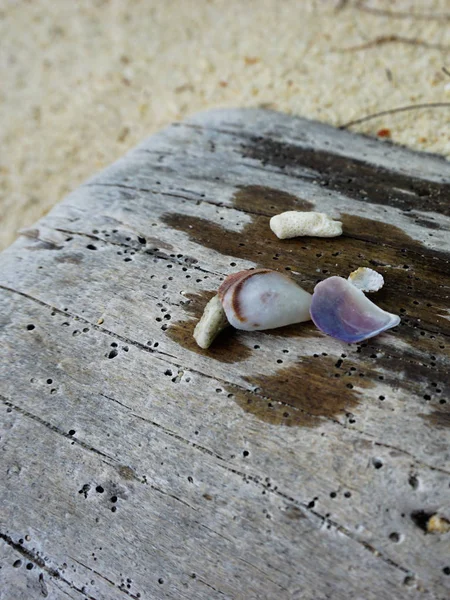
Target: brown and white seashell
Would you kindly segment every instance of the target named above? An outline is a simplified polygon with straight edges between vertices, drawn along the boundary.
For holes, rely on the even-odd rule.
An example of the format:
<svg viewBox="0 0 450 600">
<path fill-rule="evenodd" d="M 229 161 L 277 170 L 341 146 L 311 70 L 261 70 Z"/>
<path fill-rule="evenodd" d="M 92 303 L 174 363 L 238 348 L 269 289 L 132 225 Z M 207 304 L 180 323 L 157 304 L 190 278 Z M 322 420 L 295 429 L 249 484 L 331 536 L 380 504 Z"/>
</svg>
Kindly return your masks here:
<svg viewBox="0 0 450 600">
<path fill-rule="evenodd" d="M 233 274 L 226 278 L 220 287 L 218 294 L 230 324 L 237 329 L 250 331 L 271 329 L 310 320 L 309 312 L 312 296 L 296 284 L 293 280 L 281 273 L 267 269 L 259 269 L 257 270 L 248 270 Z"/>
</svg>

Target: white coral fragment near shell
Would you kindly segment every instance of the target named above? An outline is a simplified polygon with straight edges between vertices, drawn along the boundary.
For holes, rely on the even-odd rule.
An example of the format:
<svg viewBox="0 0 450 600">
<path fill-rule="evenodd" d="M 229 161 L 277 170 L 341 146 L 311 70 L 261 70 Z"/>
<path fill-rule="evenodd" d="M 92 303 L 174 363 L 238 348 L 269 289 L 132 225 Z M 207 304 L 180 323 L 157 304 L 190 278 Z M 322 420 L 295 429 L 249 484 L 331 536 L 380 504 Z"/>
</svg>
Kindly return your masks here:
<svg viewBox="0 0 450 600">
<path fill-rule="evenodd" d="M 289 211 L 273 216 L 270 220 L 270 228 L 279 239 L 287 239 L 302 236 L 329 237 L 334 237 L 342 235 L 342 223 L 339 221 L 333 221 L 326 213 L 314 212 Z"/>
<path fill-rule="evenodd" d="M 349 275 L 348 279 L 355 287 L 364 292 L 375 292 L 381 289 L 384 284 L 384 279 L 381 274 L 370 268 L 364 267 L 360 267 L 354 271 Z"/>
<path fill-rule="evenodd" d="M 229 325 L 228 321 L 221 302 L 218 295 L 215 295 L 206 305 L 202 316 L 195 328 L 193 336 L 199 346 L 204 349 L 207 349 L 220 332 Z"/>
<path fill-rule="evenodd" d="M 292 279 L 278 272 L 266 269 L 244 271 L 228 276 L 219 289 L 219 295 L 229 323 L 237 329 L 250 331 L 271 329 L 310 320 L 309 312 L 312 296 L 295 283 Z"/>
</svg>

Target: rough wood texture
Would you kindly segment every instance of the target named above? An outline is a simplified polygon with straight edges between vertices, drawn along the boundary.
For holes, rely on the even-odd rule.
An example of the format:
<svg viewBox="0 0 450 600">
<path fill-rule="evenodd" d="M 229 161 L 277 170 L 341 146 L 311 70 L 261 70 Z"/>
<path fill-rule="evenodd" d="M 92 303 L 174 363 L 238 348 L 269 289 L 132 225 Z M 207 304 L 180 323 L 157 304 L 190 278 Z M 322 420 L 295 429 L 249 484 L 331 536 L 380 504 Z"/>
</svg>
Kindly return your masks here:
<svg viewBox="0 0 450 600">
<path fill-rule="evenodd" d="M 345 600 L 447 598 L 450 587 L 450 533 L 426 533 L 427 519 L 436 513 L 450 519 L 449 500 L 450 233 L 450 165 L 440 158 L 417 154 L 318 124 L 262 110 L 208 111 L 155 136 L 77 190 L 1 255 L 2 383 L 1 599 L 55 598 L 98 599 L 139 598 Z M 358 266 L 375 266 L 386 278 L 385 288 L 374 297 L 380 306 L 403 316 L 400 327 L 367 342 L 350 346 L 322 335 L 310 322 L 272 332 L 223 333 L 209 352 L 198 349 L 191 338 L 196 319 L 227 273 L 258 265 L 286 270 L 309 291 L 326 275 L 346 275 Z M 268 227 L 270 215 L 296 207 L 326 212 L 343 220 L 345 233 L 341 238 L 277 240 Z"/>
</svg>

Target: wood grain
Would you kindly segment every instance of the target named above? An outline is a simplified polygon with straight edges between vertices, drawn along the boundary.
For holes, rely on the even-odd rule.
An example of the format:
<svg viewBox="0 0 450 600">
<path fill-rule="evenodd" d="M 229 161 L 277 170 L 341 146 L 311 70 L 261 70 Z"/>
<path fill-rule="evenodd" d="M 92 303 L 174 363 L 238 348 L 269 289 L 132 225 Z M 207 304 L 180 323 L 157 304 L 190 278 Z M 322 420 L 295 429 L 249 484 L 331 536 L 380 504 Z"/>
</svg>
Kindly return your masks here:
<svg viewBox="0 0 450 600">
<path fill-rule="evenodd" d="M 217 598 L 317 600 L 447 598 L 450 587 L 450 533 L 426 533 L 427 518 L 436 513 L 450 519 L 449 407 L 450 323 L 450 217 L 448 212 L 450 165 L 436 156 L 422 155 L 316 123 L 259 110 L 227 110 L 204 113 L 159 133 L 78 189 L 1 255 L 0 304 L 3 423 L 1 442 L 4 485 L 1 492 L 2 598 Z M 310 322 L 270 332 L 224 332 L 209 351 L 199 349 L 191 337 L 197 318 L 226 275 L 244 268 L 265 267 L 287 272 L 308 291 L 329 274 L 346 276 L 357 266 L 372 266 L 382 273 L 387 284 L 373 298 L 382 307 L 403 317 L 400 327 L 364 343 L 348 345 L 322 335 Z M 341 238 L 277 240 L 267 225 L 272 214 L 294 208 L 319 210 L 343 219 L 345 234 Z"/>
</svg>

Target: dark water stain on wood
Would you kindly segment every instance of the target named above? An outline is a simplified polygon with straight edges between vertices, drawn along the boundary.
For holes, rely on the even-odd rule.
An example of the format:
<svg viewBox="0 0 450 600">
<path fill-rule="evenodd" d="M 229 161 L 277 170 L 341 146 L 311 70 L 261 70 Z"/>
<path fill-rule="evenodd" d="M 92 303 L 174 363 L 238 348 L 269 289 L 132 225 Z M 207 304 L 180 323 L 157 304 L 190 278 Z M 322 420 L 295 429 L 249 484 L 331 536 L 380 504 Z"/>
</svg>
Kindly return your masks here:
<svg viewBox="0 0 450 600">
<path fill-rule="evenodd" d="M 310 211 L 314 209 L 314 204 L 304 199 L 289 193 L 271 187 L 257 185 L 239 186 L 239 187 L 233 198 L 233 206 L 237 209 L 242 210 L 249 213 L 260 214 L 264 216 L 272 216 L 281 212 L 292 210 Z"/>
<path fill-rule="evenodd" d="M 370 388 L 374 383 L 368 378 L 360 378 L 352 383 L 340 377 L 339 369 L 336 365 L 336 358 L 319 356 L 302 358 L 301 362 L 279 370 L 274 374 L 267 375 L 261 374 L 249 376 L 245 378 L 254 391 L 243 391 L 231 385 L 227 388 L 242 409 L 271 424 L 289 426 L 319 426 L 322 417 L 337 419 L 342 414 L 354 410 L 364 397 L 357 388 Z"/>
<path fill-rule="evenodd" d="M 406 233 L 399 227 L 390 224 L 386 222 L 378 221 L 364 217 L 343 213 L 340 218 L 343 223 L 343 236 L 366 241 L 370 241 L 380 246 L 393 245 L 401 248 L 408 247 L 422 251 L 423 246 Z"/>
<path fill-rule="evenodd" d="M 363 160 L 336 154 L 314 148 L 307 148 L 262 137 L 253 137 L 241 145 L 243 156 L 258 160 L 264 165 L 272 165 L 287 171 L 300 167 L 314 170 L 318 175 L 321 184 L 331 191 L 335 191 L 360 202 L 390 206 L 404 210 L 417 209 L 420 201 L 420 210 L 424 212 L 437 212 L 450 217 L 450 205 L 448 201 L 450 194 L 450 181 L 435 182 L 413 177 L 373 165 Z"/>
<path fill-rule="evenodd" d="M 175 229 L 187 233 L 192 241 L 223 254 L 253 261 L 263 268 L 290 271 L 288 261 L 293 264 L 292 256 L 295 246 L 291 248 L 282 245 L 278 239 L 271 233 L 269 226 L 270 215 L 279 213 L 280 211 L 293 209 L 310 210 L 313 206 L 308 202 L 291 194 L 271 188 L 260 186 L 247 186 L 239 188 L 234 197 L 234 208 L 245 211 L 255 211 L 250 214 L 252 221 L 244 227 L 243 231 L 238 235 L 228 230 L 220 224 L 201 218 L 193 216 L 176 214 L 167 214 L 162 217 L 163 222 Z"/>
<path fill-rule="evenodd" d="M 239 340 L 240 334 L 230 327 L 219 334 L 209 349 L 205 350 L 198 346 L 193 336 L 195 326 L 200 318 L 207 303 L 216 293 L 215 291 L 205 291 L 198 294 L 190 294 L 185 297 L 190 301 L 184 305 L 186 311 L 194 317 L 189 319 L 173 323 L 168 329 L 166 333 L 172 340 L 184 348 L 200 355 L 214 359 L 224 363 L 235 363 L 240 362 L 250 357 L 252 353 L 251 349 Z"/>
<path fill-rule="evenodd" d="M 198 346 L 193 337 L 194 329 L 198 321 L 193 319 L 174 323 L 167 331 L 168 336 L 174 341 L 186 349 L 206 357 L 225 363 L 236 363 L 244 360 L 251 356 L 251 350 L 243 343 L 239 341 L 237 332 L 231 328 L 224 330 L 215 340 L 210 348 L 205 350 Z"/>
<path fill-rule="evenodd" d="M 377 303 L 381 303 L 386 310 L 396 313 L 400 310 L 414 320 L 419 328 L 421 323 L 426 323 L 428 329 L 448 335 L 450 331 L 450 323 L 441 313 L 445 313 L 448 306 L 448 297 L 450 290 L 450 254 L 429 249 L 397 227 L 389 224 L 362 217 L 344 214 L 341 218 L 344 225 L 344 237 L 351 236 L 345 243 L 345 251 L 342 253 L 350 258 L 349 267 L 365 266 L 373 268 L 382 273 L 386 281 L 385 287 L 374 296 Z"/>
<path fill-rule="evenodd" d="M 343 237 L 350 237 L 356 240 L 367 241 L 371 242 L 385 249 L 391 245 L 392 250 L 400 250 L 402 255 L 409 251 L 415 253 L 427 267 L 442 270 L 443 265 L 447 270 L 450 275 L 450 253 L 428 248 L 419 241 L 413 238 L 400 228 L 383 221 L 379 221 L 355 215 L 345 214 L 344 212 L 339 219 L 343 222 Z"/>
<path fill-rule="evenodd" d="M 395 388 L 402 389 L 407 392 L 412 392 L 421 398 L 428 396 L 438 398 L 450 396 L 450 382 L 447 365 L 450 360 L 450 349 L 446 347 L 440 348 L 431 348 L 433 354 L 427 346 L 427 342 L 435 341 L 421 337 L 420 344 L 410 344 L 408 348 L 391 346 L 386 346 L 383 342 L 383 335 L 368 340 L 356 346 L 356 351 L 360 370 L 370 376 L 379 376 L 375 369 L 381 369 L 383 373 L 383 381 Z"/>
<path fill-rule="evenodd" d="M 259 212 L 251 215 L 252 221 L 246 225 L 239 235 L 229 231 L 220 224 L 194 216 L 174 214 L 167 214 L 162 218 L 166 224 L 189 235 L 192 241 L 225 255 L 253 261 L 258 267 L 269 268 L 288 273 L 308 291 L 312 292 L 316 283 L 332 275 L 347 276 L 353 270 L 361 266 L 374 268 L 383 274 L 387 285 L 376 295 L 377 303 L 384 309 L 397 314 L 401 307 L 409 317 L 427 325 L 434 331 L 450 335 L 450 322 L 439 314 L 445 314 L 448 306 L 448 288 L 445 284 L 445 273 L 450 274 L 450 255 L 427 249 L 396 226 L 362 217 L 342 214 L 345 235 L 335 238 L 302 238 L 287 240 L 279 240 L 270 232 L 269 217 L 259 213 L 271 211 L 275 213 L 303 204 L 303 200 L 282 192 L 279 206 L 276 199 L 276 190 L 259 186 L 249 186 L 236 191 L 235 206 L 244 211 L 247 205 Z M 267 210 L 267 201 L 276 208 Z M 296 270 L 301 276 L 291 272 Z"/>
<path fill-rule="evenodd" d="M 357 352 L 339 359 L 318 355 L 305 358 L 298 363 L 279 370 L 275 374 L 265 375 L 252 375 L 245 378 L 254 391 L 241 391 L 230 385 L 228 389 L 242 409 L 271 424 L 290 426 L 316 426 L 320 424 L 320 417 L 337 418 L 344 413 L 350 413 L 365 399 L 369 402 L 386 400 L 384 396 L 366 396 L 363 390 L 369 390 L 381 381 L 388 391 L 384 392 L 389 398 L 389 389 L 402 390 L 405 394 L 405 409 L 409 411 L 419 408 L 426 398 L 432 399 L 435 393 L 430 376 L 428 365 L 422 364 L 417 360 L 409 360 L 403 356 L 390 354 L 374 355 L 369 344 L 365 344 L 367 352 L 363 354 L 364 347 L 358 346 Z M 435 411 L 429 415 L 421 415 L 430 425 L 447 428 L 450 424 L 450 414 L 445 412 L 445 406 L 441 410 Z M 443 370 L 439 374 L 444 378 L 448 378 L 447 371 Z M 352 414 L 353 423 L 358 417 Z M 446 393 L 445 386 L 441 392 Z"/>
<path fill-rule="evenodd" d="M 278 240 L 269 230 L 269 215 L 294 208 L 311 209 L 304 200 L 283 192 L 259 186 L 249 186 L 236 191 L 235 206 L 241 210 L 252 210 L 251 220 L 239 235 L 230 232 L 220 224 L 193 216 L 166 214 L 163 220 L 170 226 L 189 235 L 190 240 L 225 255 L 251 260 L 259 267 L 286 272 L 310 293 L 316 283 L 332 275 L 346 276 L 360 265 L 374 268 L 384 275 L 387 285 L 372 298 L 379 306 L 402 317 L 401 325 L 391 332 L 409 346 L 398 349 L 387 347 L 378 337 L 357 345 L 357 355 L 353 354 L 355 371 L 359 377 L 357 385 L 350 378 L 354 373 L 344 365 L 345 371 L 333 372 L 333 364 L 322 365 L 326 370 L 313 371 L 319 359 L 310 359 L 269 376 L 249 377 L 248 383 L 261 388 L 263 396 L 273 397 L 272 407 L 255 393 L 231 390 L 242 407 L 273 423 L 304 425 L 316 425 L 320 416 L 329 416 L 354 407 L 361 395 L 346 385 L 370 386 L 370 382 L 380 380 L 395 389 L 401 389 L 417 403 L 435 397 L 431 384 L 439 380 L 439 389 L 446 390 L 449 378 L 444 366 L 449 358 L 450 351 L 442 334 L 450 335 L 450 322 L 444 317 L 448 304 L 448 289 L 443 283 L 449 260 L 448 255 L 427 249 L 396 226 L 354 215 L 342 215 L 345 233 L 342 237 L 325 239 L 309 238 Z M 214 345 L 207 351 L 199 350 L 192 337 L 195 320 L 172 325 L 172 333 L 183 346 L 209 356 L 216 352 L 228 362 L 233 362 L 232 350 L 233 336 L 222 338 L 225 348 Z M 324 336 L 310 323 L 257 333 L 267 337 L 320 337 Z M 213 293 L 193 300 L 187 308 L 198 318 Z M 317 410 L 324 398 L 331 398 L 331 402 L 325 402 L 322 415 Z M 296 412 L 285 410 L 285 404 L 292 402 Z M 342 393 L 336 394 L 340 386 L 339 378 L 346 383 Z M 300 391 L 295 395 L 290 381 L 295 381 Z M 245 346 L 243 358 L 247 358 L 251 351 Z M 331 376 L 332 382 L 328 388 L 322 386 Z M 303 394 L 301 380 L 306 382 Z M 241 360 L 239 352 L 235 360 Z"/>
</svg>

